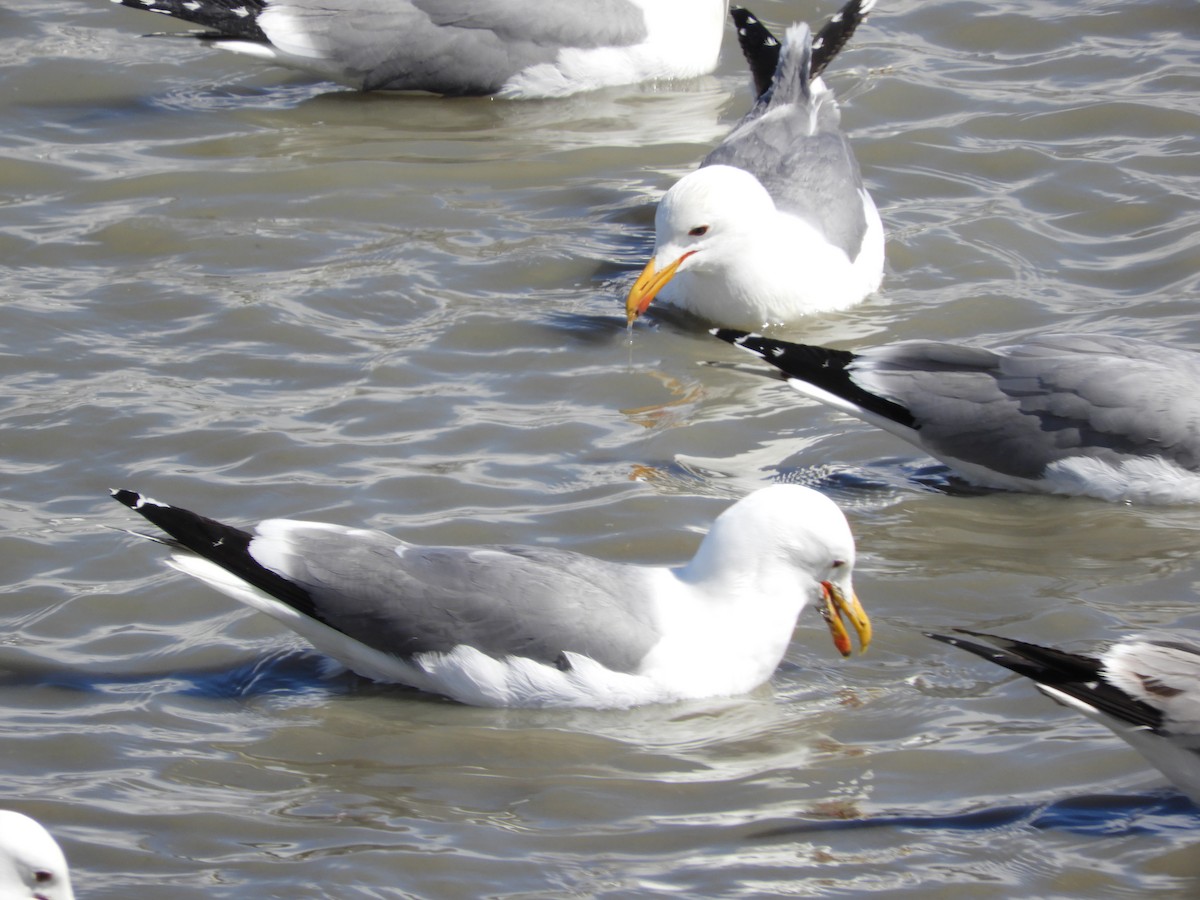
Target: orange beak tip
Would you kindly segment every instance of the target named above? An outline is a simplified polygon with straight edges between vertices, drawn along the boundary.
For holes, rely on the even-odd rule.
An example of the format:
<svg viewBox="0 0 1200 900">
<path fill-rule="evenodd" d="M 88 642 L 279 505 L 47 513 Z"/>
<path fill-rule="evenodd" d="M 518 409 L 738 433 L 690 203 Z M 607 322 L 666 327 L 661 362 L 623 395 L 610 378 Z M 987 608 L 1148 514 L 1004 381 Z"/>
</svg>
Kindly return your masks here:
<svg viewBox="0 0 1200 900">
<path fill-rule="evenodd" d="M 865 651 L 871 640 L 872 636 L 870 621 L 853 592 L 847 596 L 827 582 L 822 584 L 822 598 L 821 613 L 828 627 L 835 647 L 844 658 L 850 656 L 853 651 L 853 646 L 846 624 L 847 619 L 854 628 L 860 643 L 860 652 Z"/>
<path fill-rule="evenodd" d="M 674 277 L 679 267 L 694 251 L 689 251 L 661 270 L 657 269 L 654 257 L 650 259 L 630 290 L 626 301 L 627 323 L 631 323 L 647 309 L 664 285 Z"/>
</svg>

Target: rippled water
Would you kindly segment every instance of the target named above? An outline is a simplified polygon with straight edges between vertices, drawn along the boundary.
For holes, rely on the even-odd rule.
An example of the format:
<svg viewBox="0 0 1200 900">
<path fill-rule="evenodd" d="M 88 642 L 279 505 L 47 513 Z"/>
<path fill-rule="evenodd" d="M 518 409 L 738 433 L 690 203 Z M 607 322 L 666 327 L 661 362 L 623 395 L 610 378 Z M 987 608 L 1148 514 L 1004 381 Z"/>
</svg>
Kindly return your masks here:
<svg viewBox="0 0 1200 900">
<path fill-rule="evenodd" d="M 606 897 L 908 894 L 995 897 L 1194 896 L 1200 881 L 1199 815 L 1115 738 L 985 664 L 919 634 L 963 624 L 1080 648 L 1143 626 L 1199 625 L 1196 511 L 948 491 L 938 468 L 886 435 L 800 400 L 778 383 L 701 361 L 743 362 L 694 323 L 659 313 L 626 338 L 621 296 L 652 247 L 652 200 L 707 152 L 748 105 L 748 88 L 731 34 L 718 75 L 690 84 L 531 103 L 356 95 L 186 44 L 137 37 L 166 23 L 101 1 L 0 7 L 0 385 L 0 571 L 6 595 L 0 651 L 0 797 L 53 828 L 74 865 L 80 897 Z M 1194 2 L 884 2 L 830 74 L 889 235 L 884 291 L 852 312 L 815 319 L 791 335 L 848 346 L 913 336 L 998 341 L 1064 327 L 1148 337 L 1198 348 L 1200 41 Z M 481 711 L 323 671 L 320 657 L 270 621 L 162 567 L 160 549 L 110 530 L 136 524 L 105 492 L 123 485 L 238 523 L 278 514 L 381 527 L 420 541 L 552 543 L 616 559 L 678 562 L 728 500 L 780 476 L 818 484 L 846 507 L 861 548 L 857 588 L 876 622 L 877 642 L 866 656 L 838 661 L 815 616 L 807 616 L 773 683 L 746 697 L 620 712 Z M 773 25 L 834 10 L 763 0 L 751 6 Z"/>
</svg>

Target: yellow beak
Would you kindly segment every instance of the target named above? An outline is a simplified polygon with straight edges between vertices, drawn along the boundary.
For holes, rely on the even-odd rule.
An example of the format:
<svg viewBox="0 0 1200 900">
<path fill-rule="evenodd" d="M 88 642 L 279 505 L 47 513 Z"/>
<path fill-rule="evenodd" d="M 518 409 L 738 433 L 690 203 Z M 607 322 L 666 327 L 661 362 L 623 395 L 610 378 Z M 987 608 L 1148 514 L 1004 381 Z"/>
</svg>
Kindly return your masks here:
<svg viewBox="0 0 1200 900">
<path fill-rule="evenodd" d="M 840 588 L 830 582 L 822 582 L 823 603 L 821 613 L 829 628 L 834 644 L 843 657 L 848 656 L 852 653 L 852 645 L 844 620 L 848 618 L 859 639 L 860 653 L 866 650 L 870 643 L 872 635 L 872 630 L 869 618 L 853 591 L 848 594 L 843 593 Z"/>
<path fill-rule="evenodd" d="M 657 271 L 653 257 L 648 262 L 629 292 L 626 303 L 627 323 L 630 324 L 645 311 L 664 285 L 671 280 L 684 260 L 696 251 L 687 251 L 661 271 Z"/>
</svg>

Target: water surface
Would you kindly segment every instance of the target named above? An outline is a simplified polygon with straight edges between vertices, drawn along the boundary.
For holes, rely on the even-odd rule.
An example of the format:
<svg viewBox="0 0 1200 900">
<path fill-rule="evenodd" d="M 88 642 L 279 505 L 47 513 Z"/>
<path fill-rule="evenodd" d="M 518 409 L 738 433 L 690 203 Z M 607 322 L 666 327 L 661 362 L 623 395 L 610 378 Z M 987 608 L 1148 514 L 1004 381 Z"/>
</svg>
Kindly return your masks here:
<svg viewBox="0 0 1200 900">
<path fill-rule="evenodd" d="M 693 322 L 653 312 L 627 339 L 621 298 L 652 247 L 653 200 L 715 144 L 748 105 L 748 83 L 731 34 L 717 75 L 693 83 L 622 89 L 550 103 L 359 95 L 198 47 L 138 37 L 167 23 L 102 1 L 0 7 L 0 426 L 0 571 L 6 596 L 0 651 L 0 796 L 49 825 L 66 846 L 81 897 L 396 898 L 861 895 L 999 897 L 1195 896 L 1197 813 L 1112 736 L 982 662 L 920 636 L 961 624 L 1078 648 L 1146 626 L 1198 626 L 1197 514 L 1058 498 L 955 492 L 933 463 L 883 433 L 802 401 L 781 384 L 708 362 L 745 361 Z M 885 1 L 828 75 L 889 234 L 884 290 L 851 312 L 814 318 L 784 335 L 850 347 L 915 336 L 997 343 L 1052 329 L 1113 332 L 1198 348 L 1200 49 L 1194 3 Z M 747 697 L 613 712 L 482 711 L 324 671 L 321 657 L 274 623 L 161 566 L 162 549 L 111 530 L 137 525 L 105 492 L 122 485 L 240 524 L 277 514 L 376 527 L 422 542 L 554 544 L 618 560 L 678 562 L 729 500 L 780 477 L 818 485 L 845 506 L 861 547 L 857 587 L 877 626 L 869 654 L 841 662 L 810 612 L 773 682 Z M 754 10 L 774 26 L 836 8 L 760 0 Z"/>
</svg>

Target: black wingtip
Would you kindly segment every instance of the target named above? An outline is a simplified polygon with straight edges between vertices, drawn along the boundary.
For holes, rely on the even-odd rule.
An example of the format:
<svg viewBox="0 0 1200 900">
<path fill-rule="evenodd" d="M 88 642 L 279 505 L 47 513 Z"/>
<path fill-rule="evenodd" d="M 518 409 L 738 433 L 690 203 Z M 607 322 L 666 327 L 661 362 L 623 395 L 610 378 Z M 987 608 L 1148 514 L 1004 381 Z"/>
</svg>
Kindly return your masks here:
<svg viewBox="0 0 1200 900">
<path fill-rule="evenodd" d="M 778 63 L 781 50 L 781 43 L 755 15 L 745 8 L 735 6 L 730 9 L 730 15 L 734 23 L 741 51 L 749 66 L 754 83 L 756 97 L 761 97 L 771 86 Z"/>
<path fill-rule="evenodd" d="M 1055 649 L 987 633 L 955 628 L 955 636 L 924 631 L 925 636 L 972 654 L 1040 684 L 1061 688 L 1078 696 L 1071 686 L 1099 679 L 1100 671 L 1097 661 L 1088 657 L 1071 654 Z M 980 643 L 957 635 L 968 635 L 988 643 Z"/>
<path fill-rule="evenodd" d="M 745 338 L 757 336 L 750 332 L 734 329 L 716 327 L 709 329 L 709 333 L 722 340 L 734 345 Z"/>
<path fill-rule="evenodd" d="M 139 493 L 123 489 L 110 489 L 110 495 L 119 502 L 125 505 L 131 509 L 137 509 L 143 498 Z"/>
<path fill-rule="evenodd" d="M 1000 660 L 1003 656 L 1002 651 L 994 647 L 968 640 L 958 636 L 931 632 L 922 632 L 926 637 L 974 654 L 1005 666 Z M 994 642 L 998 645 L 1005 645 L 1012 642 L 994 635 L 955 628 L 956 633 L 969 635 Z"/>
<path fill-rule="evenodd" d="M 113 0 L 121 5 L 134 9 L 151 12 L 212 30 L 208 32 L 189 32 L 185 36 L 202 40 L 221 40 L 230 38 L 258 43 L 269 44 L 269 40 L 258 24 L 258 18 L 266 9 L 266 0 L 243 0 L 235 4 L 227 0 Z"/>
<path fill-rule="evenodd" d="M 810 66 L 810 78 L 817 78 L 850 40 L 858 26 L 862 24 L 875 5 L 876 0 L 850 0 L 822 27 L 813 40 L 812 46 L 813 50 Z"/>
<path fill-rule="evenodd" d="M 1041 686 L 1054 689 L 1075 699 L 1099 712 L 1128 725 L 1147 728 L 1162 734 L 1164 717 L 1162 712 L 1111 684 L 1105 679 L 1103 662 L 1097 658 L 991 634 L 963 629 L 953 629 L 958 632 L 996 644 L 989 646 L 961 638 L 926 632 L 927 636 L 971 653 L 1031 680 Z"/>
<path fill-rule="evenodd" d="M 109 491 L 112 496 L 170 536 L 169 540 L 152 538 L 173 547 L 193 553 L 225 569 L 237 577 L 282 601 L 302 613 L 324 622 L 311 597 L 304 587 L 263 566 L 250 551 L 253 534 L 180 507 L 174 507 L 133 491 L 117 489 Z"/>
<path fill-rule="evenodd" d="M 857 405 L 863 410 L 883 417 L 909 428 L 916 428 L 917 424 L 911 412 L 904 406 L 864 389 L 854 381 L 851 369 L 857 358 L 853 352 L 768 338 L 757 334 L 727 329 L 715 329 L 711 332 L 717 337 L 759 357 L 781 371 L 786 379 L 804 382 Z"/>
<path fill-rule="evenodd" d="M 171 510 L 170 505 L 160 502 L 138 492 L 122 489 L 110 489 L 111 496 L 129 508 L 140 513 L 153 521 L 153 516 L 147 511 L 147 507 L 156 507 L 162 510 Z"/>
<path fill-rule="evenodd" d="M 963 628 L 956 627 L 952 629 L 956 634 L 963 634 L 987 640 L 994 641 L 1001 644 L 1010 643 L 1009 639 L 983 632 L 978 632 Z M 962 639 L 955 636 L 933 632 L 922 632 L 926 637 L 947 643 L 954 643 Z"/>
</svg>

